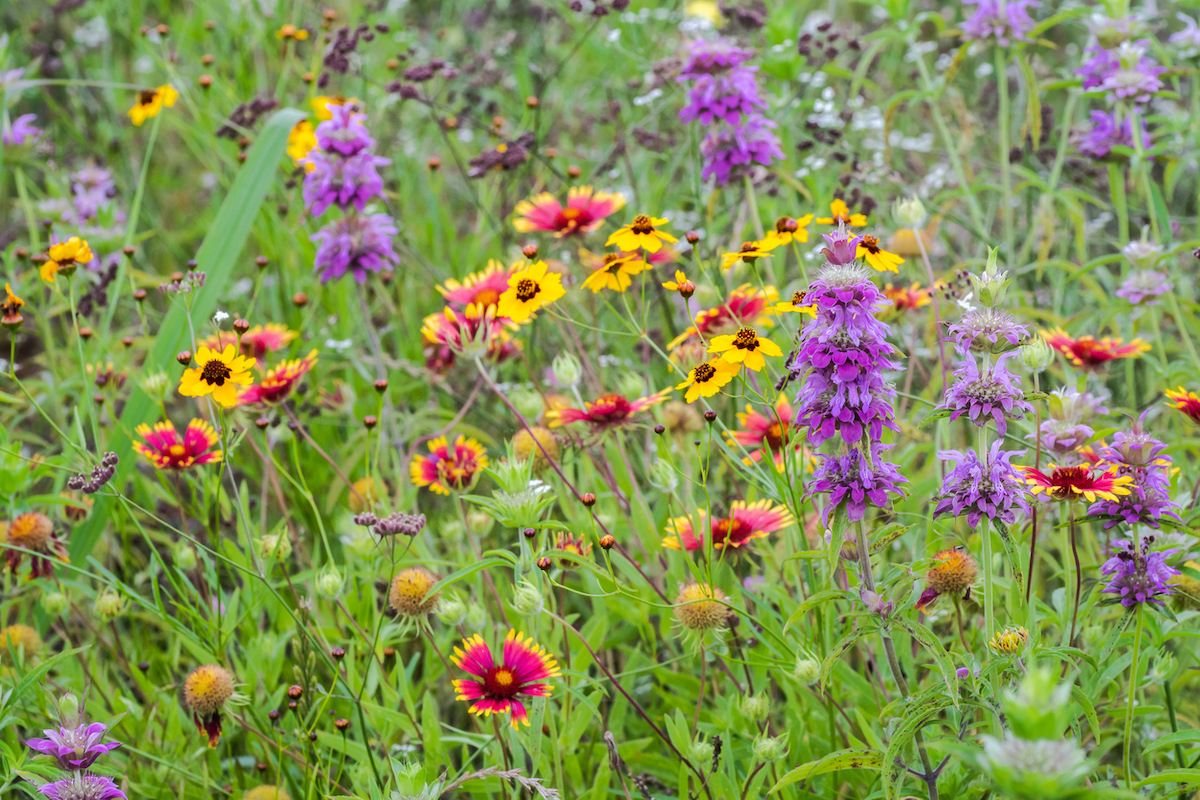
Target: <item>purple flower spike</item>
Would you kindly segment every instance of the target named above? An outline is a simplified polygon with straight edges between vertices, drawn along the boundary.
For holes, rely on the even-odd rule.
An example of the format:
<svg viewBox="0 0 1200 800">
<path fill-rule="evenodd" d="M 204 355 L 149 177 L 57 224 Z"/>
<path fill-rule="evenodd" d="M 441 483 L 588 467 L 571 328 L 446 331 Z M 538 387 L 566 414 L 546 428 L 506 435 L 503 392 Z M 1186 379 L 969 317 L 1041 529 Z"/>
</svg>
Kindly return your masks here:
<svg viewBox="0 0 1200 800">
<path fill-rule="evenodd" d="M 1152 270 L 1141 270 L 1131 274 L 1114 294 L 1125 299 L 1133 305 L 1157 305 L 1159 296 L 1171 291 L 1173 287 L 1173 283 L 1166 274 Z"/>
<path fill-rule="evenodd" d="M 1178 507 L 1170 498 L 1170 472 L 1172 465 L 1172 457 L 1163 454 L 1166 448 L 1164 443 L 1144 430 L 1143 425 L 1145 413 L 1132 426 L 1130 431 L 1120 431 L 1115 434 L 1113 444 L 1101 449 L 1099 455 L 1107 462 L 1116 466 L 1118 476 L 1130 476 L 1132 480 L 1128 487 L 1131 491 L 1128 495 L 1118 496 L 1116 500 L 1100 499 L 1089 507 L 1089 514 L 1106 515 L 1108 519 L 1103 526 L 1107 529 L 1122 523 L 1130 525 L 1143 524 L 1157 529 L 1163 515 L 1179 520 Z"/>
<path fill-rule="evenodd" d="M 43 731 L 47 738 L 36 738 L 27 740 L 26 745 L 36 751 L 56 758 L 63 769 L 72 770 L 83 770 L 88 768 L 100 757 L 121 746 L 120 742 L 102 743 L 108 727 L 103 723 L 95 722 L 88 725 L 81 725 L 75 728 L 61 727 L 57 729 L 47 729 Z"/>
<path fill-rule="evenodd" d="M 1134 148 L 1132 115 L 1127 114 L 1121 124 L 1117 123 L 1115 113 L 1108 113 L 1101 111 L 1091 111 L 1090 116 L 1091 127 L 1080 138 L 1078 146 L 1081 153 L 1096 159 L 1106 158 L 1115 146 Z M 1144 117 L 1141 121 L 1141 142 L 1144 149 L 1150 148 L 1152 141 Z"/>
<path fill-rule="evenodd" d="M 962 24 L 961 29 L 966 39 L 978 41 L 993 37 L 1000 46 L 1008 47 L 1013 40 L 1026 42 L 1031 41 L 1029 34 L 1035 26 L 1028 9 L 1040 7 L 1041 3 L 1034 0 L 966 0 L 977 7 L 974 14 Z"/>
<path fill-rule="evenodd" d="M 391 217 L 382 213 L 365 215 L 353 214 L 330 223 L 310 238 L 319 245 L 316 255 L 314 272 L 320 275 L 322 282 L 328 282 L 341 277 L 349 271 L 358 283 L 364 283 L 369 272 L 391 271 L 398 262 L 398 258 L 392 247 L 392 237 L 399 233 Z"/>
<path fill-rule="evenodd" d="M 68 778 L 45 784 L 39 788 L 40 793 L 51 800 L 127 800 L 127 796 L 113 780 L 103 776 L 85 773 L 77 773 Z"/>
<path fill-rule="evenodd" d="M 1111 557 L 1100 567 L 1102 574 L 1107 575 L 1110 582 L 1100 591 L 1117 595 L 1122 606 L 1129 608 L 1148 602 L 1165 605 L 1161 598 L 1175 592 L 1168 581 L 1180 572 L 1166 563 L 1167 557 L 1178 552 L 1178 547 L 1159 552 L 1149 552 L 1155 536 L 1147 536 L 1138 548 L 1127 540 L 1114 541 L 1109 551 Z"/>
<path fill-rule="evenodd" d="M 1028 512 L 1028 505 L 1025 499 L 1026 482 L 1010 462 L 1012 458 L 1024 455 L 1025 451 L 1006 451 L 1001 449 L 1002 440 L 998 440 L 992 444 L 986 463 L 982 462 L 975 451 L 944 451 L 938 453 L 938 457 L 955 465 L 946 475 L 933 517 L 949 514 L 956 516 L 966 514 L 969 526 L 974 529 L 984 516 L 993 521 L 1000 521 L 1010 524 L 1015 522 L 1017 511 Z"/>
<path fill-rule="evenodd" d="M 1016 353 L 1010 352 L 999 355 L 987 372 L 981 372 L 975 359 L 969 356 L 957 365 L 954 374 L 958 379 L 947 391 L 945 401 L 940 408 L 952 410 L 951 421 L 965 414 L 977 425 L 985 425 L 988 417 L 992 418 L 1000 435 L 1007 434 L 1007 420 L 1019 418 L 1035 409 L 1024 399 L 1018 378 L 1008 371 L 1005 361 Z"/>
<path fill-rule="evenodd" d="M 828 526 L 830 514 L 845 500 L 848 521 L 855 522 L 864 518 L 868 502 L 876 507 L 883 508 L 887 506 L 889 493 L 902 494 L 899 487 L 908 481 L 899 472 L 894 464 L 883 460 L 882 455 L 889 447 L 876 444 L 872 449 L 872 460 L 869 465 L 860 450 L 852 449 L 841 455 L 818 454 L 821 461 L 814 474 L 810 490 L 812 494 L 829 493 L 829 500 L 822 512 L 822 522 Z"/>
<path fill-rule="evenodd" d="M 1009 313 L 991 308 L 983 308 L 968 313 L 957 323 L 950 326 L 949 332 L 959 350 L 969 349 L 978 352 L 999 353 L 1013 348 L 1019 345 L 1022 338 L 1030 336 L 1026 326 L 1017 323 Z"/>
<path fill-rule="evenodd" d="M 777 127 L 776 123 L 758 114 L 753 114 L 746 117 L 740 126 L 724 125 L 710 132 L 701 143 L 701 151 L 703 159 L 702 179 L 715 178 L 717 185 L 723 185 L 732 178 L 747 174 L 753 163 L 768 166 L 775 160 L 780 160 L 785 157 L 777 137 L 772 130 Z"/>
</svg>

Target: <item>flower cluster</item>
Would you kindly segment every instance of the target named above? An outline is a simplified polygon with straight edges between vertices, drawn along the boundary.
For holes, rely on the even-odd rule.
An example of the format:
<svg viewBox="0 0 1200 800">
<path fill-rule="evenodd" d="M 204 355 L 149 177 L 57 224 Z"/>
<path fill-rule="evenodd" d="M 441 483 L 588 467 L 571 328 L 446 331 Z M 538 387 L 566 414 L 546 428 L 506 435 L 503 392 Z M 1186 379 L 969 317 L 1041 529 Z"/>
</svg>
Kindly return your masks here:
<svg viewBox="0 0 1200 800">
<path fill-rule="evenodd" d="M 758 68 L 744 63 L 754 54 L 724 38 L 711 41 L 700 39 L 689 43 L 678 81 L 690 84 L 685 105 L 678 115 L 683 122 L 697 121 L 706 126 L 717 126 L 708 133 L 700 146 L 703 159 L 702 178 L 715 178 L 717 184 L 724 184 L 732 178 L 747 174 L 754 163 L 767 167 L 775 160 L 785 158 L 778 138 L 773 132 L 776 124 L 761 114 L 767 105 L 759 94 L 755 74 Z"/>
<path fill-rule="evenodd" d="M 1115 475 L 1131 478 L 1127 486 L 1130 492 L 1112 499 L 1100 499 L 1089 508 L 1089 514 L 1106 516 L 1105 529 L 1110 528 L 1120 523 L 1131 525 L 1142 524 L 1157 528 L 1161 517 L 1165 514 L 1178 520 L 1177 507 L 1170 499 L 1170 475 L 1172 459 L 1164 453 L 1166 445 L 1143 429 L 1144 414 L 1131 427 L 1130 431 L 1119 431 L 1114 436 L 1113 444 L 1100 449 L 1099 456 L 1115 469 Z"/>
<path fill-rule="evenodd" d="M 1076 71 L 1082 78 L 1082 89 L 1101 93 L 1110 104 L 1117 104 L 1111 111 L 1091 111 L 1089 126 L 1079 142 L 1080 152 L 1095 158 L 1107 158 L 1115 146 L 1148 150 L 1151 144 L 1143 113 L 1143 106 L 1165 87 L 1160 76 L 1167 70 L 1149 56 L 1150 44 L 1146 39 L 1133 41 L 1121 36 L 1124 40 L 1112 47 L 1104 46 L 1112 43 L 1102 41 L 1089 46 L 1086 51 L 1091 57 Z"/>
<path fill-rule="evenodd" d="M 1108 576 L 1108 582 L 1100 592 L 1115 594 L 1120 604 L 1127 608 L 1132 608 L 1140 604 L 1149 603 L 1164 605 L 1163 597 L 1175 592 L 1169 581 L 1180 572 L 1166 563 L 1168 557 L 1178 552 L 1178 547 L 1158 552 L 1151 552 L 1149 548 L 1154 544 L 1155 536 L 1146 536 L 1139 546 L 1127 540 L 1114 541 L 1109 550 L 1110 557 L 1100 568 L 1102 574 Z"/>
<path fill-rule="evenodd" d="M 1011 524 L 1015 522 L 1017 511 L 1029 510 L 1025 498 L 1025 482 L 1019 471 L 1010 462 L 1013 457 L 1024 455 L 1025 451 L 1007 451 L 1002 449 L 1002 439 L 991 444 L 985 460 L 974 450 L 963 452 L 951 450 L 938 453 L 940 459 L 954 464 L 954 468 L 946 474 L 941 493 L 934 511 L 935 518 L 946 514 L 954 516 L 966 515 L 969 526 L 974 529 L 985 516 L 990 520 Z"/>
<path fill-rule="evenodd" d="M 86 723 L 78 708 L 78 703 L 73 696 L 66 696 L 60 705 L 60 723 L 58 727 L 43 730 L 45 737 L 26 740 L 26 746 L 38 753 L 52 757 L 59 769 L 67 771 L 67 775 L 59 780 L 47 783 L 39 787 L 39 792 L 52 800 L 125 800 L 127 795 L 112 778 L 94 773 L 90 769 L 101 757 L 122 746 L 121 742 L 104 742 L 109 726 L 99 722 Z"/>
<path fill-rule="evenodd" d="M 1032 41 L 1029 35 L 1036 26 L 1029 13 L 1030 9 L 1041 7 L 1041 3 L 1036 0 L 965 0 L 976 7 L 973 15 L 963 22 L 961 29 L 964 36 L 967 40 L 981 41 L 993 38 L 1000 47 L 1007 47 L 1015 41 L 1024 42 Z"/>
</svg>

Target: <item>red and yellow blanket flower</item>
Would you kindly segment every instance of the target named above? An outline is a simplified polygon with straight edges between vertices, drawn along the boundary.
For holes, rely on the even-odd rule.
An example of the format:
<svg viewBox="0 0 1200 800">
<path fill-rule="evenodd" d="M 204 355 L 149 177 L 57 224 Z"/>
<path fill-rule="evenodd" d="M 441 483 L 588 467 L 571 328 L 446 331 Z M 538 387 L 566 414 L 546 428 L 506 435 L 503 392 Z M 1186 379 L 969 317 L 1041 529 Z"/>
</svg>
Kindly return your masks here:
<svg viewBox="0 0 1200 800">
<path fill-rule="evenodd" d="M 222 450 L 213 449 L 219 442 L 218 434 L 210 423 L 202 419 L 195 418 L 190 421 L 181 438 L 171 420 L 160 421 L 152 427 L 143 423 L 135 429 L 146 443 L 134 442 L 133 449 L 148 459 L 159 469 L 181 470 L 197 465 L 219 462 L 223 456 Z"/>
<path fill-rule="evenodd" d="M 1101 368 L 1109 361 L 1126 358 L 1139 358 L 1141 354 L 1150 350 L 1150 345 L 1139 338 L 1135 338 L 1127 344 L 1120 338 L 1105 337 L 1098 339 L 1090 334 L 1075 339 L 1060 327 L 1049 331 L 1041 330 L 1040 334 L 1051 347 L 1060 352 L 1076 366 L 1091 371 Z"/>
<path fill-rule="evenodd" d="M 446 495 L 467 490 L 473 485 L 480 472 L 488 466 L 489 462 L 485 449 L 478 441 L 459 435 L 453 445 L 449 445 L 445 436 L 434 439 L 428 443 L 429 455 L 419 454 L 414 457 L 410 465 L 410 474 L 415 485 L 428 488 L 433 492 Z"/>
<path fill-rule="evenodd" d="M 561 674 L 556 660 L 530 638 L 511 629 L 503 642 L 500 663 L 496 662 L 489 647 L 478 634 L 463 640 L 461 647 L 455 647 L 451 661 L 474 678 L 453 680 L 457 700 L 471 701 L 470 712 L 478 716 L 485 716 L 509 714 L 511 726 L 515 729 L 521 724 L 529 725 L 529 716 L 523 701 L 550 695 L 553 686 L 544 682 L 557 677 Z"/>
<path fill-rule="evenodd" d="M 727 514 L 709 519 L 706 510 L 698 509 L 694 515 L 676 517 L 667 523 L 665 530 L 669 535 L 662 538 L 662 545 L 670 549 L 693 551 L 701 549 L 707 545 L 705 537 L 709 536 L 714 549 L 730 548 L 735 549 L 745 546 L 756 539 L 762 538 L 793 523 L 795 519 L 785 506 L 773 504 L 770 500 L 761 500 L 751 504 L 741 501 L 733 501 Z M 701 532 L 698 537 L 692 520 L 697 519 L 697 525 Z"/>
<path fill-rule="evenodd" d="M 518 203 L 514 210 L 515 216 L 513 226 L 520 232 L 552 232 L 556 238 L 581 235 L 593 232 L 601 226 L 607 217 L 624 207 L 626 200 L 620 193 L 598 192 L 591 186 L 580 186 L 569 189 L 566 206 L 562 205 L 554 195 L 544 192 Z"/>
<path fill-rule="evenodd" d="M 672 390 L 666 389 L 651 395 L 630 400 L 621 394 L 612 394 L 606 395 L 592 402 L 586 402 L 583 410 L 572 407 L 555 408 L 545 413 L 546 419 L 551 427 L 556 427 L 577 422 L 587 423 L 595 433 L 601 432 L 628 424 L 635 415 L 665 401 Z"/>
</svg>

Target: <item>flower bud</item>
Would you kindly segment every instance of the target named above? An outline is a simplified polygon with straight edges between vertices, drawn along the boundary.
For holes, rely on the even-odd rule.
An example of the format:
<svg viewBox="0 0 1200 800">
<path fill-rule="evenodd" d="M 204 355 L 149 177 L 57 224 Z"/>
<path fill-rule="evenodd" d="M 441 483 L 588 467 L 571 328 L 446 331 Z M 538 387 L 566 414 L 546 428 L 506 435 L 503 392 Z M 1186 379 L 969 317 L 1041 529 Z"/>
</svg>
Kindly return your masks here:
<svg viewBox="0 0 1200 800">
<path fill-rule="evenodd" d="M 436 615 L 441 622 L 449 626 L 456 626 L 462 623 L 468 615 L 468 608 L 462 600 L 456 597 L 448 597 L 442 599 L 437 608 Z"/>
<path fill-rule="evenodd" d="M 94 600 L 93 610 L 100 619 L 106 622 L 111 622 L 123 612 L 126 602 L 125 598 L 112 590 L 106 589 Z"/>
<path fill-rule="evenodd" d="M 44 594 L 41 599 L 42 608 L 49 614 L 55 616 L 62 614 L 69 606 L 69 600 L 64 593 L 55 591 Z"/>
<path fill-rule="evenodd" d="M 552 369 L 555 378 L 560 385 L 568 387 L 574 387 L 580 382 L 582 375 L 582 367 L 577 358 L 569 352 L 562 352 L 552 361 Z"/>
<path fill-rule="evenodd" d="M 763 762 L 770 762 L 784 757 L 787 753 L 787 741 L 788 735 L 785 734 L 779 737 L 758 739 L 754 742 L 753 751 L 756 759 Z"/>
<path fill-rule="evenodd" d="M 318 576 L 316 582 L 316 587 L 319 593 L 326 597 L 333 598 L 337 597 L 341 592 L 343 585 L 343 579 L 340 573 L 336 568 L 331 567 Z"/>
<path fill-rule="evenodd" d="M 1055 352 L 1040 334 L 1031 339 L 1020 347 L 1022 363 L 1033 373 L 1039 373 L 1048 368 L 1053 361 Z"/>
<path fill-rule="evenodd" d="M 664 493 L 673 493 L 678 485 L 678 476 L 672 463 L 664 459 L 656 458 L 652 464 L 649 473 L 649 480 L 652 486 Z"/>
<path fill-rule="evenodd" d="M 971 274 L 970 279 L 979 302 L 982 306 L 993 307 L 1001 302 L 1011 280 L 1006 277 L 1007 273 L 1000 271 L 997 264 L 998 248 L 990 248 L 986 265 L 982 274 L 978 276 Z"/>
<path fill-rule="evenodd" d="M 544 403 L 540 394 L 532 389 L 525 388 L 514 391 L 509 395 L 510 401 L 524 419 L 529 420 L 536 420 L 543 411 Z"/>
<path fill-rule="evenodd" d="M 769 698 L 766 695 L 760 694 L 744 696 L 741 701 L 741 708 L 742 714 L 752 721 L 757 722 L 766 718 L 770 710 Z"/>
<path fill-rule="evenodd" d="M 924 226 L 927 216 L 926 210 L 918 197 L 914 195 L 907 198 L 896 200 L 892 206 L 892 214 L 896 222 L 901 228 L 916 229 Z"/>
<path fill-rule="evenodd" d="M 819 678 L 820 674 L 820 663 L 814 659 L 808 658 L 798 658 L 795 666 L 793 670 L 793 674 L 796 679 L 802 683 L 809 684 L 816 682 Z"/>
<path fill-rule="evenodd" d="M 1178 662 L 1175 656 L 1169 652 L 1164 652 L 1155 661 L 1152 670 L 1153 677 L 1159 680 L 1169 680 L 1174 674 L 1178 665 Z"/>
<path fill-rule="evenodd" d="M 627 398 L 634 399 L 642 396 L 646 391 L 646 384 L 641 375 L 631 371 L 626 371 L 620 377 L 617 384 L 617 390 Z"/>
<path fill-rule="evenodd" d="M 544 608 L 544 602 L 540 591 L 534 586 L 527 582 L 523 582 L 515 589 L 511 604 L 514 611 L 522 617 L 531 617 L 540 614 Z"/>
<path fill-rule="evenodd" d="M 197 561 L 196 554 L 191 544 L 185 541 L 176 542 L 172 547 L 172 557 L 175 564 L 178 568 L 186 571 L 195 568 Z"/>
<path fill-rule="evenodd" d="M 259 537 L 257 541 L 260 557 L 266 559 L 274 559 L 285 560 L 292 554 L 292 543 L 286 532 L 279 534 L 269 534 Z"/>
<path fill-rule="evenodd" d="M 714 752 L 714 745 L 708 741 L 695 741 L 690 746 L 690 757 L 695 761 L 702 764 L 706 764 L 712 761 Z"/>
<path fill-rule="evenodd" d="M 467 521 L 472 531 L 479 536 L 486 536 L 490 531 L 494 525 L 494 520 L 490 515 L 483 511 L 478 509 L 473 509 L 467 513 Z"/>
<path fill-rule="evenodd" d="M 489 619 L 485 610 L 480 606 L 476 604 L 469 604 L 463 623 L 468 630 L 477 631 L 481 631 L 488 625 Z"/>
</svg>

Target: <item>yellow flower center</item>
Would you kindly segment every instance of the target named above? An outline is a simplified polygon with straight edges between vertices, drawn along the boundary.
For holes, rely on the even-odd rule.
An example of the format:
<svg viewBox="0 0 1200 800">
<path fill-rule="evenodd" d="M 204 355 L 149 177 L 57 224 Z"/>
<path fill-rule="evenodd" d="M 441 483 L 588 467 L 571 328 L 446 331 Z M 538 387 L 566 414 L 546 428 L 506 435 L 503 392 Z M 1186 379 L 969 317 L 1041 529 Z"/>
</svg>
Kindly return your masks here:
<svg viewBox="0 0 1200 800">
<path fill-rule="evenodd" d="M 563 217 L 569 220 L 578 218 L 580 214 L 580 210 L 576 208 L 565 208 L 561 213 Z"/>
<path fill-rule="evenodd" d="M 498 685 L 505 686 L 511 685 L 514 681 L 514 676 L 508 669 L 498 669 L 492 678 Z"/>
<path fill-rule="evenodd" d="M 230 378 L 232 374 L 230 367 L 223 362 L 219 360 L 214 359 L 205 364 L 201 372 L 201 378 L 210 385 L 223 386 L 226 380 Z"/>
</svg>

